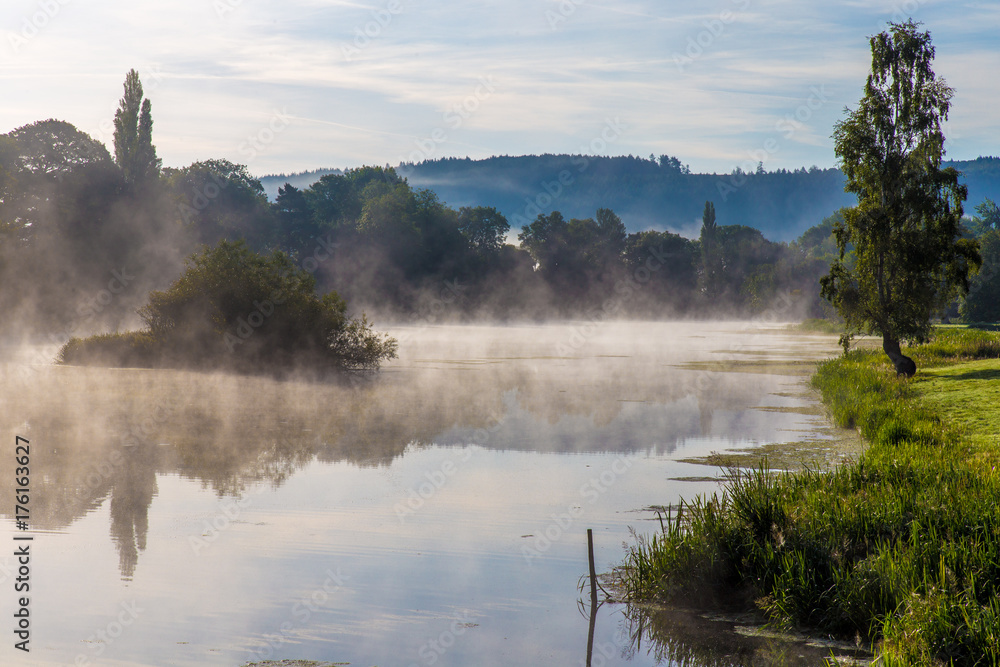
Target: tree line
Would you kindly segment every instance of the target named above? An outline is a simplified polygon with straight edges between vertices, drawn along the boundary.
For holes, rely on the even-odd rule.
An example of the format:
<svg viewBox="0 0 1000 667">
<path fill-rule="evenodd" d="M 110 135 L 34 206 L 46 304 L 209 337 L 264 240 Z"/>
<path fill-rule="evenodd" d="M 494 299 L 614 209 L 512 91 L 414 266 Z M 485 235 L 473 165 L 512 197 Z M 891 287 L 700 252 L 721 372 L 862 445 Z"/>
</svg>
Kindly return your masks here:
<svg viewBox="0 0 1000 667">
<path fill-rule="evenodd" d="M 621 215 L 599 206 L 591 217 L 565 217 L 558 211 L 538 214 L 516 231 L 497 207 L 486 205 L 449 207 L 432 190 L 415 188 L 392 167 L 362 167 L 324 176 L 305 189 L 284 184 L 272 203 L 246 166 L 217 158 L 179 168 L 163 168 L 153 143 L 152 109 L 136 73 L 130 71 L 115 122 L 114 152 L 64 121 L 45 119 L 0 136 L 0 301 L 9 314 L 5 327 L 33 325 L 40 331 L 67 336 L 99 330 L 116 330 L 130 323 L 150 292 L 166 288 L 182 273 L 186 256 L 224 241 L 242 241 L 251 252 L 269 256 L 278 251 L 310 277 L 319 293 L 336 292 L 354 313 L 423 321 L 567 317 L 746 317 L 771 310 L 779 303 L 786 318 L 829 315 L 833 310 L 820 296 L 819 281 L 839 253 L 832 231 L 844 215 L 837 211 L 792 242 L 771 242 L 755 227 L 727 224 L 711 199 L 704 204 L 700 237 L 691 239 L 666 231 L 628 232 Z M 655 167 L 684 175 L 684 165 L 665 157 Z M 991 287 L 971 292 L 988 297 Z"/>
</svg>

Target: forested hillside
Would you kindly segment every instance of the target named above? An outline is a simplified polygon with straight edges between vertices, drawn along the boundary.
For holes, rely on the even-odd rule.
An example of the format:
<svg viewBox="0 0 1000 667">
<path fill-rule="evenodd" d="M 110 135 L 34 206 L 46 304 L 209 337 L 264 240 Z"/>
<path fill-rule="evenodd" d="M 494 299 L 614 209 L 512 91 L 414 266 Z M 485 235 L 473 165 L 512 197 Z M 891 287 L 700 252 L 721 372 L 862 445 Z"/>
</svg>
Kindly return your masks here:
<svg viewBox="0 0 1000 667">
<path fill-rule="evenodd" d="M 704 201 L 714 201 L 720 223 L 755 227 L 771 240 L 790 241 L 840 207 L 853 205 L 852 198 L 843 191 L 843 175 L 836 169 L 807 169 L 703 174 L 692 173 L 678 159 L 667 156 L 656 158 L 543 155 L 539 156 L 497 157 L 481 160 L 451 158 L 397 166 L 395 170 L 415 187 L 432 189 L 451 207 L 490 205 L 501 211 L 516 231 L 540 214 L 559 210 L 567 217 L 587 217 L 600 207 L 608 207 L 620 214 L 629 232 L 656 229 L 698 235 Z M 1000 201 L 1000 158 L 982 157 L 975 160 L 944 163 L 960 170 L 969 189 L 968 211 L 972 210 L 986 198 Z M 262 177 L 261 181 L 270 199 L 286 181 L 302 189 L 332 170 L 320 170 L 300 174 Z"/>
</svg>

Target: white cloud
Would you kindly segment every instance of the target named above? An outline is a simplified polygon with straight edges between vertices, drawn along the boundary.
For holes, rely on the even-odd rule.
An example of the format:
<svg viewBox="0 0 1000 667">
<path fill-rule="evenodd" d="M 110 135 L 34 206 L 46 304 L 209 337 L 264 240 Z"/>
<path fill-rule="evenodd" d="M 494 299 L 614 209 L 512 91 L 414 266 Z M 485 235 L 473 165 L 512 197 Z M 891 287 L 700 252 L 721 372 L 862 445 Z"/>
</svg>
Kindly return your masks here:
<svg viewBox="0 0 1000 667">
<path fill-rule="evenodd" d="M 154 106 L 154 139 L 166 163 L 175 166 L 214 156 L 249 162 L 242 148 L 280 109 L 295 119 L 270 144 L 254 153 L 250 168 L 257 172 L 394 162 L 440 131 L 431 156 L 575 152 L 592 139 L 608 118 L 620 118 L 629 127 L 606 151 L 613 154 L 669 152 L 699 170 L 728 171 L 776 131 L 775 124 L 798 109 L 814 87 L 823 87 L 830 96 L 781 146 L 767 168 L 834 164 L 829 135 L 844 106 L 857 103 L 869 64 L 867 37 L 909 6 L 935 37 L 939 70 L 958 91 L 950 125 L 956 137 L 950 153 L 957 158 L 1000 152 L 1000 133 L 993 119 L 1000 85 L 981 71 L 996 71 L 999 49 L 985 27 L 995 24 L 996 6 L 970 3 L 961 19 L 945 3 L 922 0 L 880 3 L 718 0 L 693 7 L 689 3 L 636 0 L 621 3 L 441 2 L 429 6 L 409 0 L 364 2 L 303 0 L 275 5 L 258 0 L 191 0 L 154 6 L 110 0 L 66 4 L 28 39 L 22 34 L 42 5 L 18 0 L 2 8 L 6 37 L 0 33 L 1 131 L 46 117 L 61 117 L 111 143 L 100 129 L 113 113 L 126 70 L 139 68 Z M 476 109 L 456 125 L 449 111 L 472 98 Z M 475 96 L 483 78 L 496 83 L 489 96 Z"/>
</svg>

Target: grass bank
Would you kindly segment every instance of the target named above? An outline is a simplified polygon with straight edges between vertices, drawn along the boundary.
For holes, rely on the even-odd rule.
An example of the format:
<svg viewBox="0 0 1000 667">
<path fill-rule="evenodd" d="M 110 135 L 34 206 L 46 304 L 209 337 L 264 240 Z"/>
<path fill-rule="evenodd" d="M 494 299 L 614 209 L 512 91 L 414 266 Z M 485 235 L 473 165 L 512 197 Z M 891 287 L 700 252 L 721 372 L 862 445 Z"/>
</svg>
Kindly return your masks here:
<svg viewBox="0 0 1000 667">
<path fill-rule="evenodd" d="M 806 333 L 817 333 L 834 334 L 838 335 L 843 332 L 843 322 L 828 319 L 814 318 L 808 318 L 797 324 L 789 326 L 791 329 Z"/>
<path fill-rule="evenodd" d="M 813 380 L 838 426 L 857 427 L 869 446 L 859 459 L 828 472 L 773 473 L 766 468 L 732 472 L 724 492 L 686 504 L 682 518 L 671 523 L 661 533 L 640 539 L 632 548 L 621 575 L 629 598 L 758 608 L 778 627 L 808 629 L 869 644 L 886 665 L 1000 665 L 1000 485 L 996 378 L 1000 377 L 1000 334 L 962 329 L 937 330 L 932 343 L 907 350 L 921 369 L 914 380 L 898 380 L 881 351 L 859 350 L 820 365 Z"/>
</svg>

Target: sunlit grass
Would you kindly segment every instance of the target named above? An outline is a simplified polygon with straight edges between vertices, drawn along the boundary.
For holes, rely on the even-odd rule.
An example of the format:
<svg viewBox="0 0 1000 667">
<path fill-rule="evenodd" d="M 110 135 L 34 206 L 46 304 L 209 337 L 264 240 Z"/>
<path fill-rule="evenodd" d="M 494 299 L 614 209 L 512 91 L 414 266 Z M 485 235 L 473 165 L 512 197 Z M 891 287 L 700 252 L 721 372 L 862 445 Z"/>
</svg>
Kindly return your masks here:
<svg viewBox="0 0 1000 667">
<path fill-rule="evenodd" d="M 844 326 L 842 322 L 819 318 L 808 318 L 799 323 L 792 326 L 791 328 L 797 331 L 812 333 L 822 333 L 839 335 L 843 332 Z"/>
<path fill-rule="evenodd" d="M 975 450 L 973 457 L 981 466 L 980 472 L 993 473 L 996 466 L 1000 464 L 1000 358 L 962 363 L 940 368 L 930 369 L 920 375 L 914 387 L 921 403 L 959 431 Z"/>
<path fill-rule="evenodd" d="M 813 380 L 838 425 L 858 428 L 869 446 L 860 459 L 829 472 L 773 473 L 765 467 L 733 473 L 723 492 L 687 505 L 683 519 L 671 522 L 661 534 L 636 541 L 622 574 L 630 598 L 709 603 L 752 601 L 776 626 L 808 628 L 849 638 L 859 636 L 871 644 L 886 665 L 994 665 L 1000 657 L 1000 480 L 996 474 L 999 390 L 993 386 L 1000 373 L 1000 334 L 956 329 L 936 333 L 933 343 L 909 350 L 919 364 L 938 364 L 909 381 L 896 378 L 880 351 L 860 350 L 821 364 Z M 973 358 L 978 354 L 990 360 L 944 366 L 950 361 Z"/>
</svg>

